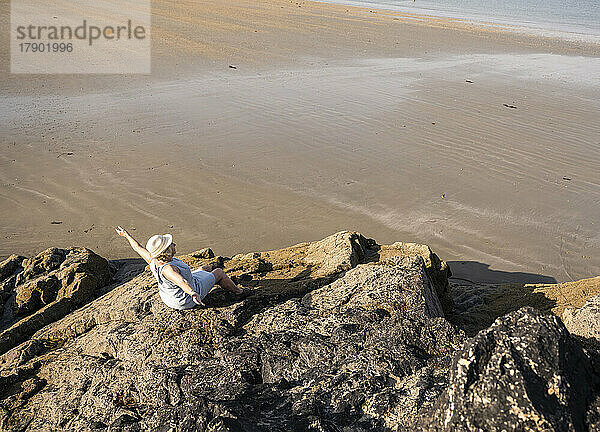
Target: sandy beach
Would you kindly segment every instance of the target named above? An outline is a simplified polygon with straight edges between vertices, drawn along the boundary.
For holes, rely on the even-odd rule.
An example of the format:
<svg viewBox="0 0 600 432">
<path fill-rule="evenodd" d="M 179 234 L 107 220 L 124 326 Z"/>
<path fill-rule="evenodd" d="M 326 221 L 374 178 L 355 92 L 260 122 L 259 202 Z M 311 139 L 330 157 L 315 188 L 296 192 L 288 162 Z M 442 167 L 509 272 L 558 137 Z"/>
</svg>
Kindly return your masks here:
<svg viewBox="0 0 600 432">
<path fill-rule="evenodd" d="M 446 19 L 314 2 L 222 0 L 218 2 L 152 1 L 152 75 L 10 75 L 8 43 L 1 43 L 0 176 L 1 257 L 14 253 L 30 255 L 48 247 L 85 246 L 108 258 L 131 257 L 132 251 L 112 230 L 113 225 L 127 226 L 140 242 L 157 232 L 172 232 L 181 253 L 210 246 L 217 254 L 272 249 L 321 238 L 338 230 L 355 230 L 384 242 L 411 241 L 427 244 L 450 265 L 454 275 L 482 282 L 560 282 L 600 275 L 600 44 L 538 37 Z M 8 3 L 1 4 L 3 26 L 8 24 Z"/>
</svg>

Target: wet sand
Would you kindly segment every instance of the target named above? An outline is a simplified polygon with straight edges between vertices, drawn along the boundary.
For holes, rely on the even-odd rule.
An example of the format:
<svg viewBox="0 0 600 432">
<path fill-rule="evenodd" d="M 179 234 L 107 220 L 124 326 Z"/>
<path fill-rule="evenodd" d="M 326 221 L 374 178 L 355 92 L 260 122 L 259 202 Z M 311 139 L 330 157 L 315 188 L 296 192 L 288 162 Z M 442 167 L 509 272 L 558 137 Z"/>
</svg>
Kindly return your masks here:
<svg viewBox="0 0 600 432">
<path fill-rule="evenodd" d="M 30 255 L 49 246 L 84 245 L 109 258 L 132 256 L 126 243 L 111 232 L 112 225 L 135 227 L 134 235 L 142 242 L 154 232 L 173 232 L 181 252 L 211 246 L 220 255 L 282 247 L 296 242 L 314 240 L 343 229 L 357 230 L 382 242 L 413 241 L 428 244 L 444 259 L 452 262 L 454 273 L 482 282 L 511 281 L 566 281 L 600 274 L 600 62 L 598 45 L 532 37 L 440 19 L 424 20 L 371 10 L 316 3 L 268 0 L 262 3 L 227 0 L 216 4 L 153 1 L 153 73 L 149 76 L 15 76 L 2 71 L 0 122 L 0 215 L 3 239 L 0 254 L 20 253 Z"/>
</svg>

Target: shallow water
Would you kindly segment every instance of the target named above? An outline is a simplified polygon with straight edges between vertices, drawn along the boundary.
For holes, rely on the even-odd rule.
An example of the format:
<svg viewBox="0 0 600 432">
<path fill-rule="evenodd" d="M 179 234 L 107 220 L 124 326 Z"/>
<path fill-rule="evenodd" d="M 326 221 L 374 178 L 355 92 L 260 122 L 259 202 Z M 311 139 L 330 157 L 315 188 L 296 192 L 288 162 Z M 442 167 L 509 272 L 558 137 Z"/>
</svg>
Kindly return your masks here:
<svg viewBox="0 0 600 432">
<path fill-rule="evenodd" d="M 437 16 L 458 18 L 483 22 L 488 22 L 523 27 L 540 33 L 549 32 L 555 35 L 563 34 L 563 36 L 578 34 L 583 40 L 586 36 L 600 36 L 600 3 L 596 0 L 435 0 L 336 0 L 321 0 L 335 3 L 394 10 Z"/>
</svg>

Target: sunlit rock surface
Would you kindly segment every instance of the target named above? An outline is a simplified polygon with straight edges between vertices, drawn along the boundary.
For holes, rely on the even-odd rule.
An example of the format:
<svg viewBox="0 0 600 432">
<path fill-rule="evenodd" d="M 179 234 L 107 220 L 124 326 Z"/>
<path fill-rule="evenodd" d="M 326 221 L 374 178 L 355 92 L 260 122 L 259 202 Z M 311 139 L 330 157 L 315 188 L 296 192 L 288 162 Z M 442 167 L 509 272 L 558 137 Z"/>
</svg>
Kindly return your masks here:
<svg viewBox="0 0 600 432">
<path fill-rule="evenodd" d="M 543 426 L 550 430 L 585 430 L 597 424 L 598 369 L 594 350 L 582 349 L 556 316 L 528 308 L 498 319 L 494 325 L 471 338 L 462 330 L 461 314 L 469 315 L 464 296 L 453 297 L 449 267 L 426 246 L 406 242 L 382 246 L 356 232 L 340 232 L 316 242 L 304 243 L 280 250 L 221 257 L 206 248 L 182 257 L 193 269 L 208 264 L 219 266 L 256 294 L 240 301 L 217 287 L 205 298 L 206 308 L 178 311 L 167 308 L 158 298 L 156 282 L 141 260 L 107 261 L 85 249 L 49 249 L 31 260 L 14 256 L 0 264 L 0 275 L 5 299 L 0 364 L 0 429 L 10 431 L 85 430 L 327 431 L 396 430 L 537 430 L 526 428 Z M 493 416 L 496 409 L 506 414 Z"/>
</svg>

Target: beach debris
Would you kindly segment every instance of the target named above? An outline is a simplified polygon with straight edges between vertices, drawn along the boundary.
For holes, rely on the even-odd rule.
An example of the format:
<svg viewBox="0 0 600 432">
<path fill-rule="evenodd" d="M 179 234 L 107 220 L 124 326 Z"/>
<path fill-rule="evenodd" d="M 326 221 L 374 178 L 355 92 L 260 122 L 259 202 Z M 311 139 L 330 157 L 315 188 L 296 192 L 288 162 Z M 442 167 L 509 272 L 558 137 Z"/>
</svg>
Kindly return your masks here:
<svg viewBox="0 0 600 432">
<path fill-rule="evenodd" d="M 442 199 L 445 199 L 446 198 L 446 194 L 444 193 L 442 193 L 441 196 Z"/>
<path fill-rule="evenodd" d="M 154 166 L 146 168 L 148 170 L 153 170 L 164 166 L 168 166 L 169 164 L 170 163 L 166 162 L 164 163 L 163 163 L 159 165 Z"/>
<path fill-rule="evenodd" d="M 231 65 L 229 65 L 229 68 L 232 69 L 237 69 L 237 66 Z"/>
<path fill-rule="evenodd" d="M 436 122 L 431 122 L 432 125 L 436 125 Z"/>
<path fill-rule="evenodd" d="M 88 233 L 90 231 L 94 228 L 94 224 L 93 223 L 90 227 L 84 230 L 84 233 Z"/>
<path fill-rule="evenodd" d="M 56 157 L 59 158 L 62 156 L 70 156 L 74 154 L 73 152 L 62 152 L 64 153 L 61 153 Z"/>
<path fill-rule="evenodd" d="M 563 176 L 563 180 L 570 181 L 572 180 L 572 178 L 565 176 Z"/>
<path fill-rule="evenodd" d="M 503 106 L 511 109 L 517 109 L 517 106 L 504 103 Z"/>
<path fill-rule="evenodd" d="M 50 224 L 57 225 L 64 223 L 61 221 L 51 221 Z"/>
<path fill-rule="evenodd" d="M 473 81 L 468 79 L 466 79 L 465 82 L 468 83 L 473 83 Z"/>
</svg>

